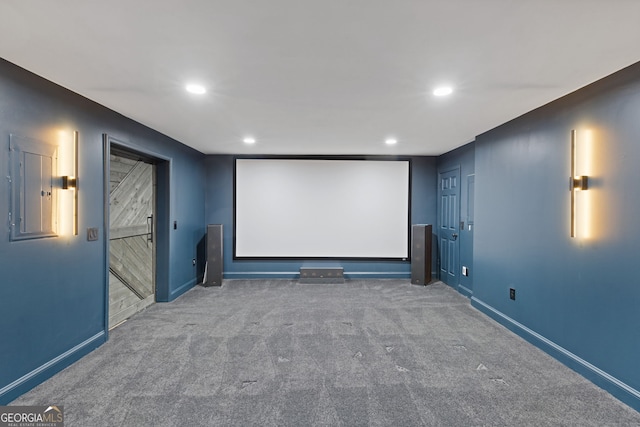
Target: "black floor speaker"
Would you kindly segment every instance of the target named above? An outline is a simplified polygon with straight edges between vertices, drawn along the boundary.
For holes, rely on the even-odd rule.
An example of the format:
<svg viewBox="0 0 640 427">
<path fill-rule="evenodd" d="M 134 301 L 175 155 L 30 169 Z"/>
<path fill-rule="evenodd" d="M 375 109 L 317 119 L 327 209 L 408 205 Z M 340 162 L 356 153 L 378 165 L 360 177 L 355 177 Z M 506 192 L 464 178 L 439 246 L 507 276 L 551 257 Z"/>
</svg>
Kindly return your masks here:
<svg viewBox="0 0 640 427">
<path fill-rule="evenodd" d="M 411 254 L 411 283 L 418 285 L 426 285 L 431 282 L 432 239 L 432 225 L 428 224 L 416 224 L 412 225 Z"/>
<path fill-rule="evenodd" d="M 203 285 L 206 286 L 221 286 L 223 278 L 223 228 L 222 224 L 211 224 L 207 226 L 207 237 L 206 254 L 207 260 L 205 270 L 205 279 Z"/>
</svg>

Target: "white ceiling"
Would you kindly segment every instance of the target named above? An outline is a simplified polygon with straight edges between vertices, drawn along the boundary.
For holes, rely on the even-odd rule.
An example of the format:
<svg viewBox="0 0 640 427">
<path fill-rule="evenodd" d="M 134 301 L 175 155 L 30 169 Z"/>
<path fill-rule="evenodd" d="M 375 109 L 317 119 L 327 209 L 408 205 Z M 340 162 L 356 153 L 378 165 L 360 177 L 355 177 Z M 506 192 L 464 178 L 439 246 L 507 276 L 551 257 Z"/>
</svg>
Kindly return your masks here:
<svg viewBox="0 0 640 427">
<path fill-rule="evenodd" d="M 640 0 L 143 0 L 1 0 L 0 5 L 0 56 L 6 59 L 176 139 L 204 153 L 263 154 L 375 154 L 437 155 L 472 141 L 476 135 L 640 60 Z M 200 97 L 185 92 L 184 85 L 194 80 L 208 86 L 208 93 Z M 435 85 L 451 84 L 456 90 L 449 98 L 435 98 L 430 94 Z M 241 141 L 247 135 L 255 136 L 257 143 L 249 147 Z M 393 135 L 399 142 L 389 147 L 383 141 Z"/>
</svg>

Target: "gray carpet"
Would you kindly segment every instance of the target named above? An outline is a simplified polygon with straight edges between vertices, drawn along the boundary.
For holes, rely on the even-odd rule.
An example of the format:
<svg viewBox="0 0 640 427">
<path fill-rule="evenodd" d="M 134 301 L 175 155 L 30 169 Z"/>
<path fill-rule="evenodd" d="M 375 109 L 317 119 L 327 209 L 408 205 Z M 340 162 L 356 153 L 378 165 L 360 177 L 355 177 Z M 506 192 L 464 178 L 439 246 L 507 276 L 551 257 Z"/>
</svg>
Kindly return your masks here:
<svg viewBox="0 0 640 427">
<path fill-rule="evenodd" d="M 388 280 L 348 281 L 344 284 L 299 284 L 294 281 L 231 280 L 221 288 L 195 288 L 171 304 L 156 304 L 112 331 L 108 343 L 14 402 L 11 405 L 50 404 L 64 405 L 67 426 L 411 426 L 423 425 L 432 426 L 640 426 L 640 414 L 471 307 L 468 300 L 441 282 L 425 287 L 411 285 L 408 281 Z"/>
</svg>

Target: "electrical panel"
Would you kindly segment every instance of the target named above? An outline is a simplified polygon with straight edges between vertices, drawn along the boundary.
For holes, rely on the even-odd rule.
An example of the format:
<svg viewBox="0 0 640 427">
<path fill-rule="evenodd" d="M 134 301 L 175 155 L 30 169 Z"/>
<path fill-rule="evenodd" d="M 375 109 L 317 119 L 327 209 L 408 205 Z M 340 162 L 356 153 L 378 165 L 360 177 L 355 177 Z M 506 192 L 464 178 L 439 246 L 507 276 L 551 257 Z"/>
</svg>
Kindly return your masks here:
<svg viewBox="0 0 640 427">
<path fill-rule="evenodd" d="M 56 145 L 18 136 L 11 134 L 9 144 L 11 164 L 11 173 L 9 180 L 11 191 L 11 200 L 9 218 L 11 233 L 11 240 L 21 240 L 56 236 L 55 212 L 56 200 L 56 195 L 54 191 L 54 181 L 56 173 Z"/>
</svg>

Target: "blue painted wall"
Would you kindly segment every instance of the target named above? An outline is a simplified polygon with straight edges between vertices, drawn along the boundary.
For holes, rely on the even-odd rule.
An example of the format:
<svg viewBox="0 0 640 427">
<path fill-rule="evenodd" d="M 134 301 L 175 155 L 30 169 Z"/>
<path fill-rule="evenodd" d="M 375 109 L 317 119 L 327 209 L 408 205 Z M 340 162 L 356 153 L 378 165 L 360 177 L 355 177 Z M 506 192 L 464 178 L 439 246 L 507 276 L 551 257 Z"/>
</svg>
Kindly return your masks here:
<svg viewBox="0 0 640 427">
<path fill-rule="evenodd" d="M 327 265 L 334 266 L 338 265 L 344 268 L 345 276 L 352 278 L 361 277 L 371 277 L 382 278 L 410 276 L 410 263 L 406 261 L 365 261 L 343 260 L 332 261 L 276 260 L 261 261 L 247 260 L 233 260 L 233 174 L 234 160 L 233 156 L 207 156 L 206 163 L 207 176 L 206 221 L 210 224 L 224 224 L 224 278 L 260 278 L 264 277 L 291 278 L 296 277 L 302 265 L 323 266 Z M 436 223 L 436 157 L 413 157 L 411 169 L 412 201 L 411 211 L 412 223 Z"/>
<path fill-rule="evenodd" d="M 4 223 L 0 237 L 0 375 L 0 404 L 6 403 L 100 345 L 107 339 L 105 320 L 105 254 L 102 234 L 104 221 L 103 208 L 103 175 L 102 134 L 106 133 L 141 149 L 170 159 L 171 167 L 170 190 L 170 218 L 178 221 L 178 229 L 170 231 L 167 251 L 171 264 L 164 292 L 166 301 L 174 298 L 195 284 L 197 272 L 192 265 L 198 243 L 204 234 L 204 155 L 144 126 L 0 59 L 0 174 L 3 178 L 0 187 L 0 210 Z M 60 130 L 70 133 L 73 129 L 79 131 L 79 236 L 74 236 L 10 242 L 8 220 L 10 186 L 4 177 L 9 175 L 9 133 L 46 141 L 55 141 Z M 101 240 L 92 243 L 86 240 L 86 227 L 99 227 Z"/>
<path fill-rule="evenodd" d="M 474 261 L 473 304 L 477 307 L 569 365 L 635 408 L 640 409 L 640 281 L 636 273 L 640 252 L 640 73 L 640 63 L 615 74 L 477 137 L 476 154 L 476 226 L 474 240 Z M 590 165 L 591 187 L 588 191 L 592 201 L 590 209 L 578 209 L 578 229 L 587 216 L 591 217 L 590 237 L 570 238 L 569 219 L 570 129 L 578 130 L 578 152 L 586 152 L 589 139 L 593 153 Z M 516 288 L 516 301 L 509 300 L 509 287 Z"/>
<path fill-rule="evenodd" d="M 459 283 L 456 287 L 460 292 L 467 296 L 471 296 L 473 292 L 473 244 L 474 224 L 469 229 L 469 224 L 473 222 L 472 214 L 473 198 L 473 187 L 469 185 L 469 181 L 475 179 L 475 142 L 472 142 L 442 155 L 438 157 L 437 162 L 438 171 L 445 171 L 457 166 L 460 167 L 460 177 L 461 181 L 460 190 L 460 201 L 459 205 L 460 209 L 459 215 L 460 221 L 464 221 L 465 228 L 458 232 L 459 236 L 459 258 L 460 262 L 459 271 L 461 271 L 462 266 L 466 266 L 469 270 L 469 276 L 464 276 L 459 272 Z M 438 199 L 438 211 L 440 211 L 440 202 Z"/>
</svg>

